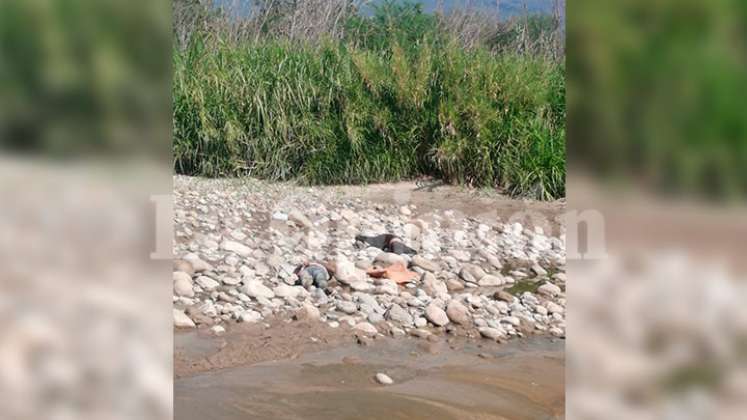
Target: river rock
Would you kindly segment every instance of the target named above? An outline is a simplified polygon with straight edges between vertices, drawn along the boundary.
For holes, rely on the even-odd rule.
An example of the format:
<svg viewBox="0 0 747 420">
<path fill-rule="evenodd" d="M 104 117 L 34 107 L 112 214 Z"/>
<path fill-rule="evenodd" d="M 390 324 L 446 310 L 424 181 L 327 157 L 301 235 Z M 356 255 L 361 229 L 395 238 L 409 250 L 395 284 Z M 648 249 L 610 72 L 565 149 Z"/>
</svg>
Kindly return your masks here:
<svg viewBox="0 0 747 420">
<path fill-rule="evenodd" d="M 436 272 L 440 270 L 440 266 L 437 263 L 419 255 L 414 255 L 412 258 L 412 263 L 414 266 L 422 268 L 424 270 L 432 272 Z"/>
<path fill-rule="evenodd" d="M 181 328 L 192 328 L 196 327 L 195 323 L 188 317 L 184 311 L 175 308 L 172 310 L 173 314 L 174 326 Z"/>
<path fill-rule="evenodd" d="M 311 221 L 300 211 L 296 209 L 292 209 L 288 214 L 288 220 L 294 222 L 298 226 L 304 228 L 311 228 L 313 225 Z"/>
<path fill-rule="evenodd" d="M 436 278 L 433 274 L 429 272 L 425 272 L 421 278 L 422 287 L 425 292 L 430 296 L 435 297 L 448 294 L 448 288 L 444 282 Z"/>
<path fill-rule="evenodd" d="M 260 298 L 270 299 L 275 297 L 274 292 L 264 285 L 261 281 L 255 280 L 247 280 L 244 285 L 239 288 L 239 291 L 255 299 Z"/>
<path fill-rule="evenodd" d="M 396 254 L 387 252 L 383 252 L 378 254 L 374 260 L 374 265 L 378 265 L 382 267 L 388 267 L 395 264 L 399 264 L 403 265 L 407 268 L 407 260 L 403 256 Z"/>
<path fill-rule="evenodd" d="M 196 283 L 206 291 L 211 291 L 217 288 L 217 287 L 221 284 L 216 281 L 206 276 L 201 276 L 196 279 Z"/>
<path fill-rule="evenodd" d="M 368 322 L 360 322 L 354 326 L 354 329 L 368 335 L 374 335 L 378 333 L 378 330 L 373 325 Z"/>
<path fill-rule="evenodd" d="M 495 298 L 494 299 L 506 302 L 511 303 L 514 301 L 515 297 L 511 294 L 508 292 L 504 290 L 500 290 L 495 292 L 493 296 Z"/>
<path fill-rule="evenodd" d="M 355 283 L 365 282 L 366 278 L 366 273 L 358 268 L 349 260 L 344 255 L 339 255 L 335 260 L 335 278 L 342 283 L 349 285 Z"/>
<path fill-rule="evenodd" d="M 451 292 L 456 292 L 464 290 L 465 288 L 464 284 L 460 281 L 454 278 L 448 278 L 445 282 L 448 291 Z"/>
<path fill-rule="evenodd" d="M 546 270 L 537 263 L 535 263 L 531 268 L 532 271 L 538 276 L 543 277 L 541 276 L 545 276 L 549 273 Z"/>
<path fill-rule="evenodd" d="M 477 282 L 479 286 L 484 287 L 491 287 L 500 286 L 504 284 L 504 282 L 502 278 L 498 276 L 494 275 L 485 275 Z"/>
<path fill-rule="evenodd" d="M 480 267 L 474 264 L 464 264 L 461 269 L 459 274 L 462 279 L 467 282 L 476 283 L 486 275 L 485 271 Z"/>
<path fill-rule="evenodd" d="M 357 306 L 355 303 L 347 301 L 340 301 L 336 306 L 337 310 L 346 314 L 351 315 L 357 312 L 358 310 Z"/>
<path fill-rule="evenodd" d="M 174 287 L 174 292 L 177 296 L 190 297 L 194 297 L 195 294 L 193 288 L 192 279 L 188 274 L 184 272 L 177 271 L 173 273 Z"/>
<path fill-rule="evenodd" d="M 221 248 L 226 251 L 233 252 L 244 257 L 248 256 L 252 253 L 252 249 L 240 243 L 233 241 L 228 240 L 224 240 L 221 244 Z"/>
<path fill-rule="evenodd" d="M 262 315 L 258 312 L 253 310 L 249 310 L 242 312 L 239 316 L 239 321 L 246 323 L 254 323 L 258 322 L 262 319 Z"/>
<path fill-rule="evenodd" d="M 387 375 L 383 373 L 377 373 L 375 376 L 376 381 L 383 385 L 389 385 L 393 384 L 393 380 Z"/>
<path fill-rule="evenodd" d="M 409 312 L 404 309 L 398 304 L 393 304 L 389 309 L 387 313 L 387 319 L 398 323 L 403 326 L 413 326 L 413 319 Z"/>
<path fill-rule="evenodd" d="M 311 320 L 315 321 L 320 319 L 321 315 L 319 309 L 314 306 L 310 303 L 304 303 L 299 310 L 298 309 L 293 317 L 297 320 Z"/>
<path fill-rule="evenodd" d="M 553 302 L 547 302 L 545 306 L 546 307 L 548 312 L 552 314 L 554 313 L 563 314 L 565 309 L 561 306 Z"/>
<path fill-rule="evenodd" d="M 190 253 L 185 255 L 184 255 L 182 259 L 190 263 L 194 269 L 194 273 L 199 273 L 214 270 L 213 266 L 209 263 L 202 259 L 198 254 L 194 253 Z"/>
<path fill-rule="evenodd" d="M 477 329 L 481 335 L 486 338 L 491 339 L 496 341 L 501 339 L 505 336 L 505 332 L 501 329 L 488 327 L 481 327 Z"/>
<path fill-rule="evenodd" d="M 274 296 L 281 298 L 296 298 L 304 289 L 300 286 L 290 286 L 286 284 L 282 284 L 273 289 Z"/>
<path fill-rule="evenodd" d="M 452 300 L 447 304 L 446 314 L 450 321 L 464 326 L 468 325 L 470 321 L 469 311 L 467 307 L 460 302 L 456 300 Z"/>
<path fill-rule="evenodd" d="M 540 286 L 537 290 L 538 293 L 551 297 L 554 297 L 560 294 L 563 291 L 557 285 L 550 283 L 544 283 L 544 284 Z"/>
<path fill-rule="evenodd" d="M 449 323 L 449 318 L 444 310 L 432 303 L 426 307 L 425 311 L 425 315 L 428 320 L 437 326 L 443 326 Z"/>
<path fill-rule="evenodd" d="M 191 277 L 195 272 L 193 265 L 189 261 L 181 259 L 176 259 L 173 263 L 173 270 L 176 272 L 182 272 L 187 273 Z"/>
</svg>

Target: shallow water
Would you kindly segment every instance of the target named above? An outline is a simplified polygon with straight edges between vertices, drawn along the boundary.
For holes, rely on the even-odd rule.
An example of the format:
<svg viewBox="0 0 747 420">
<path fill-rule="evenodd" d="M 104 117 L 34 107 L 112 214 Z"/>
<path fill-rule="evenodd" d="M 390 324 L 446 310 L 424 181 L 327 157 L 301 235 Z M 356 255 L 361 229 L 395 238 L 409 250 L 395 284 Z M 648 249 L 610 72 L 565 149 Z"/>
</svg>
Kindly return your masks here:
<svg viewBox="0 0 747 420">
<path fill-rule="evenodd" d="M 370 346 L 348 345 L 296 358 L 208 372 L 175 380 L 175 418 L 180 420 L 287 419 L 540 419 L 564 418 L 564 341 L 540 337 L 535 337 L 502 344 L 465 341 L 432 343 L 420 340 L 404 339 L 380 339 Z M 394 380 L 394 385 L 381 386 L 372 379 L 377 372 L 384 372 Z M 181 342 L 191 342 L 192 338 L 184 338 Z"/>
</svg>

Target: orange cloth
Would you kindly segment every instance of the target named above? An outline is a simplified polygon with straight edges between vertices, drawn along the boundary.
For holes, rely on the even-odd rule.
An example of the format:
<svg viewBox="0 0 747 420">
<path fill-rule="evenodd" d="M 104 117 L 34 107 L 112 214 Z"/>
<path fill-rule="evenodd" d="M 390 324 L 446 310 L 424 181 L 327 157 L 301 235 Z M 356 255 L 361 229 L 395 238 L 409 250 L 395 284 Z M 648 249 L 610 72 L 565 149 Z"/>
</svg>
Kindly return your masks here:
<svg viewBox="0 0 747 420">
<path fill-rule="evenodd" d="M 382 277 L 390 279 L 399 284 L 407 283 L 413 281 L 418 278 L 418 273 L 408 270 L 407 267 L 400 263 L 394 264 L 386 268 L 371 268 L 367 270 L 367 274 L 372 277 L 380 278 Z"/>
</svg>

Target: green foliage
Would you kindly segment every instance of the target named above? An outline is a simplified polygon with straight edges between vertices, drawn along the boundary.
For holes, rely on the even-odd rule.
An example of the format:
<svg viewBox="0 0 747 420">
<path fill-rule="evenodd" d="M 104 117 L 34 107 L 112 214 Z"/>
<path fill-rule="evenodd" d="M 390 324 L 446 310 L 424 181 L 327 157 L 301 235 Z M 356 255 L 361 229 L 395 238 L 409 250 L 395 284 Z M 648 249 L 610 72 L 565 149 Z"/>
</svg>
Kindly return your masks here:
<svg viewBox="0 0 747 420">
<path fill-rule="evenodd" d="M 174 165 L 177 172 L 210 176 L 248 175 L 274 180 L 295 179 L 307 184 L 361 183 L 394 181 L 428 175 L 467 185 L 499 187 L 512 195 L 551 199 L 565 195 L 565 90 L 563 65 L 544 58 L 506 52 L 498 54 L 485 48 L 464 49 L 454 37 L 438 33 L 435 17 L 421 12 L 418 5 L 384 2 L 370 18 L 358 16 L 348 19 L 345 39 L 320 42 L 297 42 L 267 37 L 231 43 L 214 33 L 196 33 L 184 49 L 174 49 L 173 99 Z"/>
<path fill-rule="evenodd" d="M 437 175 L 451 181 L 483 186 L 499 186 L 514 194 L 551 198 L 564 195 L 564 107 L 562 97 L 563 69 L 538 59 L 508 55 L 496 56 L 484 51 L 467 51 L 457 48 L 435 49 L 425 42 L 406 50 L 395 43 L 390 52 L 354 48 L 331 42 L 316 46 L 269 41 L 237 46 L 196 37 L 186 50 L 174 52 L 174 139 L 175 167 L 178 172 L 211 176 L 248 175 L 277 180 L 297 179 L 307 183 L 360 183 L 401 180 L 424 174 Z"/>
<path fill-rule="evenodd" d="M 168 139 L 168 119 L 170 115 L 169 91 L 171 72 L 168 54 L 171 48 L 170 17 L 167 3 L 142 0 L 127 2 L 88 0 L 59 0 L 55 1 L 5 0 L 0 2 L 0 147 L 29 153 L 44 152 L 52 155 L 69 156 L 81 153 L 104 154 L 144 153 L 148 155 L 169 156 L 169 143 L 157 139 Z"/>
<path fill-rule="evenodd" d="M 747 74 L 747 47 L 747 2 L 734 0 L 694 1 L 665 0 L 653 2 L 639 0 L 609 3 L 581 0 L 569 3 L 569 15 L 574 16 L 574 24 L 569 26 L 568 82 L 571 87 L 568 104 L 570 109 L 569 128 L 573 138 L 571 156 L 576 164 L 584 165 L 592 174 L 643 183 L 652 188 L 673 193 L 690 193 L 717 198 L 744 198 L 747 193 Z"/>
</svg>

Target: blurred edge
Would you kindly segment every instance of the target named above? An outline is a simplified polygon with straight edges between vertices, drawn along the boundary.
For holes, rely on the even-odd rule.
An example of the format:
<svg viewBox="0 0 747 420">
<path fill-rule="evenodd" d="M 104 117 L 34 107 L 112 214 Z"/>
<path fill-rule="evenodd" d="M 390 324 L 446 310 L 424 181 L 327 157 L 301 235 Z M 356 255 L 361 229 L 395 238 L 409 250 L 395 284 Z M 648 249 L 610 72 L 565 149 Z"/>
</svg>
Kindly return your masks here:
<svg viewBox="0 0 747 420">
<path fill-rule="evenodd" d="M 732 0 L 700 1 L 682 0 L 606 2 L 580 0 L 568 3 L 568 202 L 572 209 L 597 209 L 604 215 L 608 258 L 595 261 L 569 261 L 569 338 L 567 344 L 567 419 L 744 419 L 747 408 L 747 331 L 745 238 L 747 234 L 747 93 L 747 2 Z"/>
<path fill-rule="evenodd" d="M 171 193 L 171 3 L 166 0 L 7 0 L 0 2 L 0 232 L 0 316 L 3 326 L 0 336 L 0 419 L 172 419 L 172 320 L 168 310 L 172 290 L 168 280 L 171 261 L 150 259 L 155 246 L 156 210 L 151 197 Z"/>
</svg>

